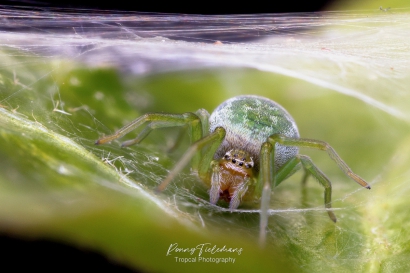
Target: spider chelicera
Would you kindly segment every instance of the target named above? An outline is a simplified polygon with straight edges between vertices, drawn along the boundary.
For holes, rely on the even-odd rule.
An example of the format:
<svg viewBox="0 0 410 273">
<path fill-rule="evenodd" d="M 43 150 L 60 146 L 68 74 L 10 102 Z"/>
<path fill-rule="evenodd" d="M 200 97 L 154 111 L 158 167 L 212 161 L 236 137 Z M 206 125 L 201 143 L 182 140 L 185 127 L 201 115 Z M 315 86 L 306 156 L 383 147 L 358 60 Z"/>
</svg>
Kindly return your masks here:
<svg viewBox="0 0 410 273">
<path fill-rule="evenodd" d="M 245 95 L 232 98 L 220 104 L 210 116 L 206 110 L 201 109 L 194 113 L 189 112 L 182 114 L 150 113 L 141 116 L 112 135 L 97 140 L 95 144 L 103 144 L 121 137 L 144 124 L 146 125 L 135 139 L 126 141 L 121 145 L 124 147 L 139 143 L 154 129 L 167 127 L 188 126 L 190 134 L 191 146 L 158 187 L 157 191 L 163 191 L 175 176 L 191 161 L 193 169 L 197 171 L 199 176 L 210 188 L 209 194 L 211 203 L 215 205 L 220 198 L 227 201 L 231 210 L 236 209 L 243 200 L 260 199 L 260 243 L 264 244 L 266 237 L 266 231 L 271 190 L 293 174 L 302 167 L 305 171 L 304 182 L 310 174 L 324 187 L 324 197 L 325 207 L 331 220 L 336 222 L 336 217 L 331 208 L 331 198 L 332 190 L 330 181 L 322 171 L 317 168 L 308 156 L 298 154 L 298 147 L 307 147 L 326 151 L 346 175 L 365 188 L 370 189 L 370 185 L 363 179 L 353 172 L 328 143 L 316 140 L 300 138 L 296 123 L 287 111 L 274 101 L 258 96 Z"/>
</svg>

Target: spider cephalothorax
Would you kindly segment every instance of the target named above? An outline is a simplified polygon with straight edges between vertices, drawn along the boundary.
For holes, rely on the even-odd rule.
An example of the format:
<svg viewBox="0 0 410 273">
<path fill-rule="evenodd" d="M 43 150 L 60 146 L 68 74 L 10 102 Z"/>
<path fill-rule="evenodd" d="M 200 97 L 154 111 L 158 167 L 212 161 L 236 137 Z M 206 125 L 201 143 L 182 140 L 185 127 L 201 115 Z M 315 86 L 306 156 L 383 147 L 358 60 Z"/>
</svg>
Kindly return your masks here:
<svg viewBox="0 0 410 273">
<path fill-rule="evenodd" d="M 225 201 L 230 202 L 236 191 L 238 191 L 242 185 L 246 180 L 254 178 L 254 169 L 253 171 L 254 163 L 252 157 L 249 156 L 249 154 L 241 150 L 229 150 L 219 161 L 219 179 L 220 183 L 219 188 L 219 197 Z M 241 191 L 240 199 L 242 198 L 246 191 Z"/>
</svg>

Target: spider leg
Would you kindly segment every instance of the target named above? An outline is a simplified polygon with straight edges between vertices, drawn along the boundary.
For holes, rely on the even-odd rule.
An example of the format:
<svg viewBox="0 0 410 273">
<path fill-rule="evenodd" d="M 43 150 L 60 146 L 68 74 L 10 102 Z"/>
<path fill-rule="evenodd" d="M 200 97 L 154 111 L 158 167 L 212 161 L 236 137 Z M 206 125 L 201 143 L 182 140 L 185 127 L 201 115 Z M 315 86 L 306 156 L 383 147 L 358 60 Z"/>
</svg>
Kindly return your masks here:
<svg viewBox="0 0 410 273">
<path fill-rule="evenodd" d="M 329 216 L 332 221 L 336 223 L 337 219 L 335 215 L 331 209 L 331 199 L 332 189 L 331 182 L 321 170 L 317 168 L 309 157 L 304 155 L 300 155 L 299 157 L 302 164 L 305 170 L 311 174 L 312 176 L 316 178 L 319 183 L 323 186 L 325 190 L 324 193 L 324 197 L 325 207 L 327 210 Z"/>
<path fill-rule="evenodd" d="M 209 194 L 210 196 L 210 203 L 215 204 L 216 204 L 219 199 L 220 195 L 220 189 L 221 183 L 219 173 L 219 163 L 217 160 L 213 160 L 211 163 L 211 168 L 212 172 L 211 179 L 211 186 Z"/>
<path fill-rule="evenodd" d="M 372 187 L 362 178 L 353 172 L 348 166 L 340 157 L 332 147 L 326 142 L 321 141 L 317 140 L 297 138 L 291 138 L 277 134 L 276 134 L 269 137 L 269 142 L 274 143 L 279 143 L 286 146 L 293 146 L 300 147 L 313 148 L 326 151 L 332 160 L 334 160 L 341 170 L 348 176 L 360 185 L 368 189 Z"/>
<path fill-rule="evenodd" d="M 137 136 L 135 139 L 129 140 L 122 143 L 122 147 L 130 146 L 138 143 L 148 136 L 151 131 L 155 129 L 169 127 L 177 127 L 188 126 L 191 143 L 199 140 L 207 133 L 203 131 L 202 119 L 207 125 L 207 115 L 203 112 L 206 110 L 202 110 L 202 112 L 198 112 L 200 116 L 191 112 L 180 114 L 148 113 L 136 119 L 123 127 L 111 135 L 98 139 L 94 144 L 104 144 L 121 137 L 145 124 L 146 126 Z M 200 160 L 200 154 L 196 154 L 192 161 L 193 168 L 197 170 Z"/>
<path fill-rule="evenodd" d="M 187 134 L 187 130 L 186 126 L 183 126 L 179 131 L 177 137 L 176 136 L 176 140 L 172 145 L 172 146 L 167 149 L 167 153 L 171 153 L 175 151 L 180 145 L 181 144 L 184 137 Z"/>
<path fill-rule="evenodd" d="M 272 189 L 278 185 L 287 178 L 293 174 L 301 168 L 301 163 L 299 157 L 295 157 L 286 162 L 279 170 L 274 170 L 273 160 L 271 160 L 275 158 L 275 143 L 266 142 L 261 146 L 260 163 L 260 172 L 259 179 L 255 188 L 255 194 L 261 196 L 260 219 L 260 227 L 259 242 L 262 247 L 264 246 L 266 239 L 266 231 L 268 223 L 268 219 L 269 213 L 268 213 L 270 202 L 270 197 L 272 193 Z"/>
<path fill-rule="evenodd" d="M 200 155 L 200 151 L 207 145 L 211 144 L 211 146 L 208 150 L 208 152 L 204 154 L 200 163 L 201 165 L 198 171 L 204 170 L 208 171 L 213 157 L 209 157 L 209 153 L 213 155 L 222 142 L 225 136 L 225 130 L 221 127 L 217 127 L 214 132 L 193 143 L 184 154 L 167 176 L 157 188 L 158 193 L 159 192 L 163 191 L 172 180 L 189 162 L 195 155 Z"/>
<path fill-rule="evenodd" d="M 282 182 L 299 170 L 301 167 L 301 163 L 299 158 L 297 157 L 293 157 L 295 158 L 292 158 L 283 165 L 279 170 L 275 170 L 274 174 L 273 174 L 275 179 L 273 180 L 269 180 L 270 184 L 271 184 L 271 188 L 273 188 L 277 186 Z M 263 181 L 264 179 L 262 174 L 255 187 L 255 190 L 256 198 L 261 197 L 263 189 L 264 182 Z M 263 168 L 268 168 L 268 167 L 273 169 L 273 167 L 266 164 L 265 165 L 261 163 L 261 173 Z M 272 156 L 273 154 L 273 150 L 271 151 L 265 151 L 271 153 Z M 266 160 L 268 159 L 267 157 Z"/>
<path fill-rule="evenodd" d="M 276 177 L 277 185 L 278 185 L 296 172 L 302 167 L 302 164 L 300 160 L 299 155 L 297 155 L 297 156 L 291 159 L 287 162 L 280 168 L 276 174 L 277 179 Z M 304 174 L 301 182 L 302 186 L 301 188 L 302 194 L 302 203 L 305 207 L 307 203 L 306 196 L 307 195 L 306 188 L 307 181 L 310 175 L 310 173 L 307 169 L 303 168 L 304 172 Z"/>
<path fill-rule="evenodd" d="M 303 207 L 308 207 L 307 191 L 306 187 L 308 178 L 309 178 L 310 174 L 305 168 L 304 170 L 304 174 L 301 183 L 301 193 L 302 199 L 301 203 Z"/>
<path fill-rule="evenodd" d="M 296 172 L 302 167 L 298 156 L 294 157 L 289 160 L 275 172 L 276 178 L 276 185 L 274 185 L 275 187 L 279 185 L 282 182 L 291 176 Z"/>
<path fill-rule="evenodd" d="M 311 175 L 317 179 L 321 185 L 325 188 L 324 197 L 325 206 L 328 210 L 327 211 L 330 218 L 335 223 L 337 219 L 335 215 L 331 209 L 331 199 L 332 189 L 330 180 L 326 176 L 312 161 L 308 156 L 302 155 L 298 155 L 287 162 L 280 168 L 276 174 L 276 181 L 279 181 L 276 186 L 281 182 L 291 176 L 303 166 L 305 172 L 302 181 L 302 187 L 305 187 L 308 177 Z"/>
<path fill-rule="evenodd" d="M 200 109 L 195 112 L 195 113 L 201 121 L 202 127 L 203 136 L 207 135 L 209 132 L 209 113 L 204 109 Z M 168 152 L 172 152 L 173 151 L 178 147 L 181 142 L 183 138 L 183 137 L 186 133 L 187 126 L 184 126 L 180 131 L 176 140 L 173 146 L 168 149 Z"/>
<path fill-rule="evenodd" d="M 154 129 L 156 129 L 155 126 L 157 124 L 150 122 L 137 136 L 136 138 L 122 142 L 121 147 L 128 147 L 139 143 L 148 136 L 150 132 Z"/>
<path fill-rule="evenodd" d="M 203 131 L 204 135 L 209 133 L 208 132 L 210 131 L 209 119 L 210 115 L 205 109 L 200 109 L 195 112 L 195 114 L 200 118 L 202 125 L 202 133 Z"/>
<path fill-rule="evenodd" d="M 273 144 L 266 142 L 262 144 L 260 155 L 260 172 L 259 179 L 257 187 L 258 190 L 261 190 L 261 196 L 260 219 L 260 223 L 259 242 L 260 246 L 264 247 L 266 240 L 266 232 L 268 221 L 268 211 L 270 202 L 271 190 L 272 192 L 271 185 L 276 185 L 276 179 L 275 175 L 272 175 L 273 166 L 272 161 L 272 156 L 274 159 L 275 149 Z"/>
<path fill-rule="evenodd" d="M 332 221 L 336 222 L 336 217 L 331 209 L 331 183 L 327 177 L 313 163 L 309 157 L 301 155 L 296 156 L 283 165 L 280 169 L 276 170 L 272 161 L 275 157 L 275 147 L 276 143 L 287 146 L 291 146 L 313 148 L 327 151 L 328 154 L 336 163 L 344 173 L 360 185 L 370 190 L 370 185 L 363 179 L 352 171 L 348 166 L 328 143 L 322 141 L 307 139 L 292 138 L 277 134 L 269 137 L 267 142 L 262 144 L 260 158 L 260 177 L 256 189 L 256 193 L 261 195 L 260 222 L 260 234 L 259 239 L 261 247 L 265 244 L 266 236 L 266 230 L 268 222 L 268 212 L 272 188 L 278 185 L 288 177 L 298 170 L 301 164 L 305 170 L 305 174 L 301 183 L 306 185 L 306 181 L 309 175 L 314 176 L 325 189 L 324 196 L 325 204 L 328 214 Z"/>
<path fill-rule="evenodd" d="M 199 110 L 195 112 L 195 113 L 201 121 L 202 127 L 202 134 L 204 135 L 208 134 L 209 130 L 209 112 L 204 109 L 199 109 Z M 188 128 L 185 124 L 179 132 L 175 142 L 167 151 L 170 153 L 177 149 L 180 145 Z M 140 139 L 137 143 L 141 141 Z M 125 141 L 123 144 L 124 145 Z"/>
<path fill-rule="evenodd" d="M 305 187 L 307 183 L 308 177 L 309 179 L 310 174 L 309 172 L 305 170 L 304 175 L 302 179 L 302 187 Z"/>
<path fill-rule="evenodd" d="M 248 177 L 241 183 L 237 186 L 233 194 L 230 202 L 229 205 L 230 210 L 236 209 L 239 205 L 243 196 L 247 192 L 250 180 L 250 178 Z"/>
</svg>

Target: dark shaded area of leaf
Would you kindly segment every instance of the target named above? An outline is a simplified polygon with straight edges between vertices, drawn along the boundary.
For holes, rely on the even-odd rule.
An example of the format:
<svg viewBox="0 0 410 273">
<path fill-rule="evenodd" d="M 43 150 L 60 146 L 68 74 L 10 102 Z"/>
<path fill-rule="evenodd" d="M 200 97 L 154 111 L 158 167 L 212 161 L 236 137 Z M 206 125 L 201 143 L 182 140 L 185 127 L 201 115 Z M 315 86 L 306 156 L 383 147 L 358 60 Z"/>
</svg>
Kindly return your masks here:
<svg viewBox="0 0 410 273">
<path fill-rule="evenodd" d="M 2 251 L 2 268 L 13 268 L 13 270 L 24 270 L 37 271 L 37 270 L 50 272 L 58 270 L 60 268 L 69 271 L 81 271 L 85 269 L 90 269 L 98 272 L 102 271 L 106 272 L 129 273 L 138 273 L 143 271 L 132 269 L 108 259 L 104 256 L 91 250 L 84 248 L 81 249 L 65 244 L 43 239 L 22 239 L 4 234 L 0 234 L 0 244 Z"/>
</svg>

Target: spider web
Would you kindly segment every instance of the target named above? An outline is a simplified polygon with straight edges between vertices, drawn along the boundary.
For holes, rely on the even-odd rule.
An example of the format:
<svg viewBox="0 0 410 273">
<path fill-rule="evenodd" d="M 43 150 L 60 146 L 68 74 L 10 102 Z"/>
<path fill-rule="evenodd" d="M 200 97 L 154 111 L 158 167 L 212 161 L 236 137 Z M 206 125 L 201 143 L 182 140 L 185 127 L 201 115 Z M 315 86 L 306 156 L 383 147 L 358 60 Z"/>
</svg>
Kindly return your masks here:
<svg viewBox="0 0 410 273">
<path fill-rule="evenodd" d="M 322 204 L 322 189 L 312 181 L 304 188 L 300 188 L 301 173 L 292 177 L 273 193 L 268 234 L 270 244 L 283 245 L 299 266 L 307 271 L 324 271 L 329 268 L 321 263 L 337 264 L 350 270 L 371 268 L 376 253 L 374 241 L 389 246 L 396 244 L 398 252 L 406 250 L 400 244 L 381 232 L 384 221 L 378 217 L 382 210 L 368 212 L 371 207 L 380 208 L 386 197 L 382 193 L 386 185 L 406 191 L 405 170 L 399 168 L 405 161 L 406 136 L 410 113 L 409 72 L 410 52 L 407 37 L 409 33 L 409 9 L 270 15 L 203 16 L 139 13 L 97 13 L 84 10 L 32 9 L 0 7 L 1 25 L 0 105 L 16 115 L 31 120 L 82 145 L 124 176 L 124 189 L 152 191 L 163 179 L 187 147 L 184 143 L 171 154 L 167 151 L 178 136 L 176 130 L 156 131 L 143 142 L 147 144 L 124 149 L 119 148 L 119 140 L 104 146 L 95 146 L 94 141 L 103 134 L 109 134 L 141 114 L 150 111 L 179 112 L 194 111 L 202 107 L 210 111 L 225 99 L 240 94 L 259 94 L 278 101 L 293 114 L 300 127 L 301 136 L 329 141 L 352 168 L 369 181 L 373 188 L 370 193 L 347 179 L 323 152 L 305 151 L 335 183 L 333 189 L 333 207 L 341 223 L 335 226 L 331 223 Z M 208 202 L 207 191 L 196 176 L 186 170 L 168 188 L 161 201 L 197 225 L 220 232 L 232 231 L 256 239 L 258 235 L 259 207 L 241 207 L 232 213 L 222 203 L 215 206 Z M 388 192 L 388 197 L 400 197 L 404 195 L 397 190 Z M 177 97 L 176 104 L 167 105 L 167 98 Z M 403 196 L 392 205 L 406 203 Z M 380 254 L 388 258 L 388 249 Z M 177 81 L 176 87 L 167 84 Z M 367 265 L 358 260 L 365 258 Z M 168 86 L 172 92 L 163 91 Z"/>
</svg>

